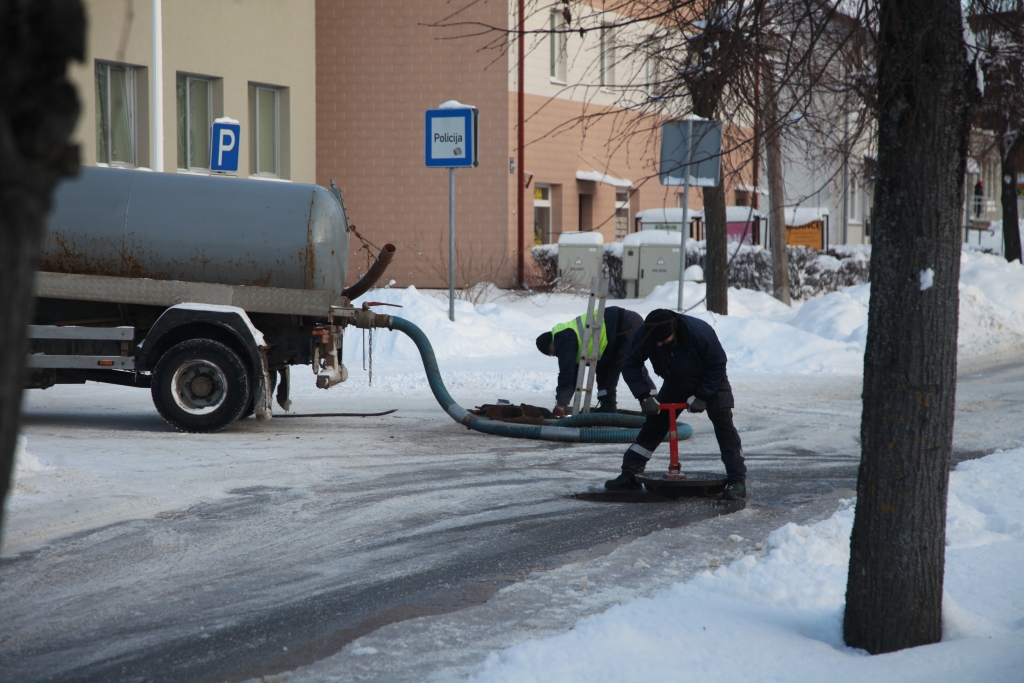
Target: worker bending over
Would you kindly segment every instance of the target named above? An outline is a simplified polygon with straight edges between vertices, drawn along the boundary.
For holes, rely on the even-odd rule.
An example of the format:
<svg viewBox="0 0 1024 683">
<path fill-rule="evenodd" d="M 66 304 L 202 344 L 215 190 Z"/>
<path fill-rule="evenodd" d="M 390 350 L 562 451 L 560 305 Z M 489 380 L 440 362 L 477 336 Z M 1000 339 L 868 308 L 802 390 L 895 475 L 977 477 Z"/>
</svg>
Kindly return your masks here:
<svg viewBox="0 0 1024 683">
<path fill-rule="evenodd" d="M 628 347 L 636 332 L 643 327 L 644 321 L 640 314 L 615 306 L 607 306 L 601 326 L 598 350 L 599 359 L 596 368 L 599 405 L 594 412 L 616 412 L 616 391 Z M 566 407 L 573 401 L 581 353 L 585 314 L 565 323 L 554 326 L 550 332 L 545 332 L 536 338 L 537 349 L 546 355 L 558 357 L 559 367 L 554 414 L 559 417 L 564 416 Z M 653 391 L 655 386 L 641 362 L 640 381 L 648 385 L 647 391 Z M 588 348 L 593 349 L 593 338 Z M 597 311 L 593 315 L 597 320 Z"/>
<path fill-rule="evenodd" d="M 726 370 L 727 357 L 713 328 L 701 320 L 664 309 L 657 309 L 647 316 L 642 327 L 635 333 L 623 366 L 623 375 L 632 393 L 640 400 L 643 413 L 647 416 L 636 440 L 623 455 L 622 472 L 617 478 L 606 482 L 605 489 L 612 491 L 638 490 L 641 486 L 635 476 L 643 473 L 648 461 L 669 430 L 669 417 L 667 411 L 660 411 L 660 404 L 688 402 L 690 413 L 707 412 L 715 431 L 728 480 L 721 499 L 734 500 L 746 497 L 745 486 L 746 470 L 740 438 L 733 424 L 732 411 L 734 400 Z M 655 397 L 643 363 L 649 359 L 656 374 L 665 381 Z"/>
</svg>

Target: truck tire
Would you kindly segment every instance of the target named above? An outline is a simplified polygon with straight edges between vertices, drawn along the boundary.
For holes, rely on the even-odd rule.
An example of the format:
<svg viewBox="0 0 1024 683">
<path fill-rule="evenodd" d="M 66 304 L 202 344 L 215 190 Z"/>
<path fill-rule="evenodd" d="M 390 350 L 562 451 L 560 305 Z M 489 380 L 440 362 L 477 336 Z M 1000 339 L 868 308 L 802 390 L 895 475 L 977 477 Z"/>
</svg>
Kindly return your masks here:
<svg viewBox="0 0 1024 683">
<path fill-rule="evenodd" d="M 166 351 L 155 366 L 151 388 L 152 399 L 158 411 L 166 421 L 180 431 L 195 433 L 208 433 L 221 430 L 239 419 L 250 403 L 251 395 L 251 382 L 249 373 L 240 357 L 226 345 L 210 339 L 191 339 L 177 344 Z"/>
</svg>

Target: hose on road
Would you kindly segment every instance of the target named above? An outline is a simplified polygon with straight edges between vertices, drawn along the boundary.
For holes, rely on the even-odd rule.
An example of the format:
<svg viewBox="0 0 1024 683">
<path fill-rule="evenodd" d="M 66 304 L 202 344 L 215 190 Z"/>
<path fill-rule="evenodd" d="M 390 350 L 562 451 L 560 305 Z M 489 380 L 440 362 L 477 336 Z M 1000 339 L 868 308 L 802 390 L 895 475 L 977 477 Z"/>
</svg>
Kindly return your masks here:
<svg viewBox="0 0 1024 683">
<path fill-rule="evenodd" d="M 421 329 L 410 321 L 396 316 L 390 316 L 389 329 L 403 332 L 414 342 L 421 356 L 429 385 L 434 396 L 440 405 L 454 420 L 470 429 L 483 433 L 508 437 L 568 442 L 595 443 L 633 443 L 636 439 L 645 418 L 636 416 L 599 413 L 592 413 L 570 416 L 549 425 L 531 425 L 502 422 L 473 414 L 456 403 L 444 385 L 431 344 Z M 688 439 L 692 434 L 692 427 L 679 421 L 677 428 L 679 439 Z"/>
</svg>

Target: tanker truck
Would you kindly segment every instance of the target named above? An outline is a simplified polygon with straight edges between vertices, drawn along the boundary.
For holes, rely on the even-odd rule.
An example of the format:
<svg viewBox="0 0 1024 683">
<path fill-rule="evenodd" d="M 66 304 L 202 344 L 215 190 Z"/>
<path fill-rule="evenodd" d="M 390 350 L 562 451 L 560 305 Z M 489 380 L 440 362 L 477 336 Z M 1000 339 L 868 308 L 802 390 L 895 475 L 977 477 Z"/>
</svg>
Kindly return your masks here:
<svg viewBox="0 0 1024 683">
<path fill-rule="evenodd" d="M 91 381 L 148 389 L 159 413 L 171 426 L 186 432 L 214 432 L 249 414 L 264 422 L 272 417 L 272 396 L 287 411 L 293 364 L 311 366 L 317 386 L 325 390 L 348 379 L 341 357 L 344 331 L 350 326 L 365 329 L 387 325 L 387 317 L 350 303 L 373 285 L 390 262 L 396 249 L 388 243 L 360 281 L 345 289 L 349 251 L 349 226 L 341 191 L 306 184 L 104 168 L 83 168 L 77 177 L 61 183 L 56 189 L 36 278 L 36 314 L 29 328 L 28 388 L 44 389 L 57 385 Z"/>
</svg>

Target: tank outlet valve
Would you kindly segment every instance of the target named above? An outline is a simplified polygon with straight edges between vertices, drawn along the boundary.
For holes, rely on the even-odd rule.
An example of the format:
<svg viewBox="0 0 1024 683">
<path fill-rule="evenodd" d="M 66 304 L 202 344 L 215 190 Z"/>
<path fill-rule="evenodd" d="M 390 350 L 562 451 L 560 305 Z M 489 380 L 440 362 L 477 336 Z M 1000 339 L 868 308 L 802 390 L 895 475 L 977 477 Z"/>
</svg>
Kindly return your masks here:
<svg viewBox="0 0 1024 683">
<path fill-rule="evenodd" d="M 348 379 L 348 371 L 340 361 L 342 341 L 342 331 L 334 326 L 317 326 L 312 333 L 313 358 L 312 367 L 316 377 L 317 388 L 328 389 Z"/>
</svg>

